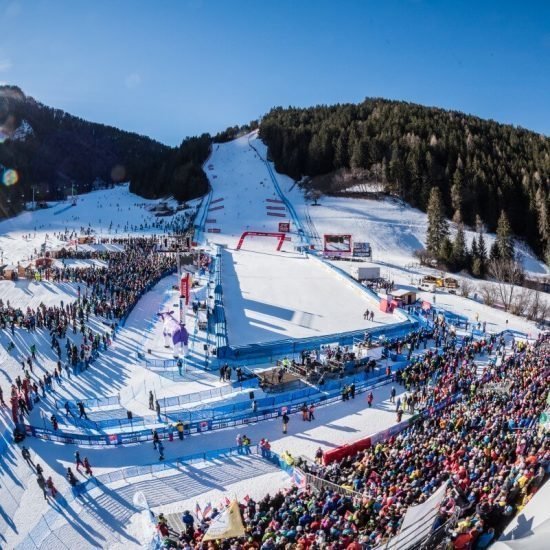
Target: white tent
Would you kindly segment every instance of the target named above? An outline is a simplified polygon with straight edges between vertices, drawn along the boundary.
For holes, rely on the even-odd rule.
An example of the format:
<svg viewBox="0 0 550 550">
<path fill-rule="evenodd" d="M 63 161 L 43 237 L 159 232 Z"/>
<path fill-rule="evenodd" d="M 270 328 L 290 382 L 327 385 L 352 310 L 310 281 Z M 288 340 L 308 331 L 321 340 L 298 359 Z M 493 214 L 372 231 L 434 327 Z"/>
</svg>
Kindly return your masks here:
<svg viewBox="0 0 550 550">
<path fill-rule="evenodd" d="M 418 505 L 409 507 L 406 512 L 399 534 L 389 541 L 388 545 L 384 547 L 390 550 L 403 550 L 420 541 L 430 533 L 433 525 L 438 514 L 439 508 L 445 496 L 447 487 L 444 483 L 430 498 L 423 503 Z"/>
<path fill-rule="evenodd" d="M 491 548 L 495 550 L 517 550 L 521 549 L 538 550 L 545 550 L 550 548 L 550 483 L 547 482 L 533 497 L 521 512 L 513 519 L 500 538 Z"/>
</svg>

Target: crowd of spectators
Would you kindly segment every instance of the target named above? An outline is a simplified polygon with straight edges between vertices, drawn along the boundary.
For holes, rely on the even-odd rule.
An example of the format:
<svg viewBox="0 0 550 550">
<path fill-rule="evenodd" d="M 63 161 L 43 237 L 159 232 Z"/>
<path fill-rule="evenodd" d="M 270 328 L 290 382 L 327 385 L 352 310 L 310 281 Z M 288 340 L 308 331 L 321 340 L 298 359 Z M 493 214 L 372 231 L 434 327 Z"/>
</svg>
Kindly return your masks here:
<svg viewBox="0 0 550 550">
<path fill-rule="evenodd" d="M 512 517 L 520 511 L 543 483 L 550 468 L 550 441 L 538 428 L 538 420 L 547 402 L 550 373 L 550 339 L 547 334 L 532 345 L 516 345 L 506 350 L 502 340 L 467 341 L 463 346 L 449 346 L 440 356 L 428 353 L 401 372 L 401 379 L 413 392 L 421 392 L 432 381 L 422 408 L 426 413 L 417 415 L 407 429 L 356 454 L 326 465 L 320 463 L 301 465 L 306 472 L 315 476 L 318 483 L 301 488 L 295 487 L 255 502 L 249 498 L 240 506 L 247 533 L 245 537 L 217 542 L 200 542 L 209 522 L 203 521 L 189 527 L 178 537 L 165 537 L 165 546 L 189 549 L 273 550 L 300 549 L 358 550 L 374 548 L 396 535 L 407 507 L 426 501 L 443 483 L 448 488 L 433 528 L 441 527 L 439 547 L 448 550 L 484 550 L 498 537 Z M 482 368 L 475 365 L 476 353 L 490 350 L 497 355 Z M 439 410 L 429 409 L 437 402 L 452 395 L 455 400 Z"/>
<path fill-rule="evenodd" d="M 152 238 L 132 238 L 118 241 L 124 246 L 124 253 L 111 253 L 106 256 L 106 266 L 95 266 L 73 273 L 77 278 L 77 298 L 73 303 L 47 307 L 43 303 L 35 309 L 29 307 L 24 310 L 0 302 L 0 329 L 7 331 L 13 337 L 16 330 L 25 330 L 32 334 L 48 330 L 52 348 L 57 356 L 57 364 L 52 373 L 45 372 L 41 376 L 33 368 L 37 361 L 35 344 L 30 345 L 29 356 L 21 358 L 24 379 L 11 386 L 12 414 L 15 422 L 20 421 L 21 415 L 29 412 L 40 396 L 46 397 L 47 392 L 51 392 L 55 383 L 61 383 L 65 371 L 68 378 L 72 369 L 74 375 L 87 368 L 95 356 L 110 345 L 119 322 L 128 315 L 143 293 L 150 289 L 162 276 L 176 268 L 176 260 L 173 254 L 160 254 L 155 251 L 156 240 Z M 90 316 L 101 324 L 91 329 Z M 12 351 L 16 346 L 10 341 L 8 351 Z M 28 406 L 21 406 L 22 401 Z"/>
</svg>

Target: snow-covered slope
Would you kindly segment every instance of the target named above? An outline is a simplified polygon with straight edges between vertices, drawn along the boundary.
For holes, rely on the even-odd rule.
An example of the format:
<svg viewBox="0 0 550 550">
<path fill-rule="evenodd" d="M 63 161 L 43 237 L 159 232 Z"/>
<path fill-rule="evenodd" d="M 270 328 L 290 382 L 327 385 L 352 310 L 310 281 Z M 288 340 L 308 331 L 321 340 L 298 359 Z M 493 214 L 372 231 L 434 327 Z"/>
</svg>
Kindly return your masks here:
<svg viewBox="0 0 550 550">
<path fill-rule="evenodd" d="M 24 212 L 17 216 L 0 222 L 0 249 L 3 253 L 3 264 L 13 264 L 26 260 L 32 255 L 36 256 L 44 242 L 50 248 L 63 242 L 57 237 L 61 233 L 75 231 L 79 234 L 89 229 L 94 230 L 94 235 L 108 237 L 125 237 L 129 235 L 163 234 L 163 227 L 171 222 L 176 216 L 157 218 L 149 209 L 163 201 L 175 207 L 175 201 L 146 200 L 130 192 L 127 184 L 117 186 L 112 189 L 101 190 L 75 197 L 76 205 L 72 206 L 70 200 L 58 204 L 50 208 Z"/>
</svg>

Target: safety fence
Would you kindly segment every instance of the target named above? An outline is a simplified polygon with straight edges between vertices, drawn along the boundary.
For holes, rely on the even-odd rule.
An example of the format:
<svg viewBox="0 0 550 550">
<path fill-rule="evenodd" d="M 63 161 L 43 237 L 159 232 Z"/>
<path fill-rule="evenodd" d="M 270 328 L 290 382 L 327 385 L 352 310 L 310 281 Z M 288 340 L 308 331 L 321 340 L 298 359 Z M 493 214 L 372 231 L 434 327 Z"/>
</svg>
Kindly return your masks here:
<svg viewBox="0 0 550 550">
<path fill-rule="evenodd" d="M 85 399 L 79 401 L 73 400 L 55 400 L 55 407 L 58 409 L 64 409 L 67 402 L 69 407 L 76 410 L 78 406 L 77 403 L 82 403 L 86 409 L 98 408 L 107 407 L 120 404 L 120 395 L 108 397 L 101 397 Z"/>
<path fill-rule="evenodd" d="M 211 186 L 206 196 L 204 196 L 198 209 L 194 226 L 194 240 L 197 242 L 201 242 L 201 233 L 204 233 L 204 229 L 211 201 L 212 201 L 213 191 Z"/>
<path fill-rule="evenodd" d="M 15 477 L 11 469 L 15 461 L 10 454 L 20 451 L 17 447 L 13 445 L 13 439 L 11 430 L 7 427 L 0 435 L 0 483 L 1 491 L 0 506 L 1 510 L 0 517 L 0 541 L 4 532 L 15 527 L 12 520 L 21 502 L 23 494 L 26 489 L 25 485 Z M 0 548 L 3 544 L 0 542 Z"/>
<path fill-rule="evenodd" d="M 419 322 L 415 320 L 402 322 L 369 329 L 364 329 L 331 334 L 322 336 L 317 336 L 295 339 L 284 339 L 269 342 L 227 347 L 218 349 L 218 359 L 235 361 L 241 364 L 257 364 L 259 360 L 271 363 L 284 356 L 293 356 L 301 352 L 316 349 L 331 344 L 337 344 L 342 346 L 351 345 L 359 339 L 363 339 L 367 333 L 372 340 L 381 337 L 393 338 L 405 335 L 419 327 Z"/>
<path fill-rule="evenodd" d="M 299 217 L 296 212 L 292 204 L 283 193 L 273 170 L 268 160 L 263 158 L 257 149 L 251 144 L 249 136 L 248 142 L 251 149 L 255 151 L 255 152 L 265 165 L 276 192 L 280 199 L 286 207 L 295 226 L 303 242 L 309 245 L 309 240 L 305 232 Z"/>
<path fill-rule="evenodd" d="M 222 270 L 222 247 L 216 246 L 214 282 L 215 282 L 214 297 L 214 309 L 213 313 L 214 321 L 214 328 L 215 344 L 217 349 L 223 348 L 228 346 L 227 326 L 223 301 Z"/>
<path fill-rule="evenodd" d="M 220 387 L 184 395 L 174 396 L 158 399 L 159 403 L 162 408 L 173 407 L 179 405 L 185 405 L 199 403 L 211 399 L 218 398 L 239 393 L 246 389 L 252 389 L 257 388 L 259 383 L 258 379 L 254 377 L 243 381 Z"/>
<path fill-rule="evenodd" d="M 65 500 L 67 505 L 84 494 L 121 481 L 127 481 L 131 483 L 133 479 L 144 476 L 155 476 L 172 469 L 176 470 L 192 463 L 219 460 L 232 456 L 245 456 L 246 454 L 242 447 L 231 447 L 206 452 L 187 455 L 173 460 L 147 465 L 127 468 L 93 477 L 73 488 L 67 490 L 57 497 L 58 500 Z M 29 532 L 23 541 L 17 546 L 17 550 L 35 549 L 42 548 L 47 539 L 53 543 L 55 548 L 72 548 L 57 534 L 61 528 L 60 515 L 58 510 L 54 508 L 46 512 L 39 521 Z M 262 453 L 256 445 L 250 447 L 248 454 L 262 457 L 288 473 L 292 474 L 292 467 L 282 458 L 277 454 L 270 451 Z"/>
<path fill-rule="evenodd" d="M 285 411 L 290 414 L 300 411 L 304 401 L 316 405 L 326 405 L 342 400 L 340 388 L 345 384 L 351 384 L 352 380 L 343 381 L 336 381 L 329 391 L 321 392 L 313 387 L 298 391 L 286 396 L 279 396 L 257 401 L 257 409 L 254 410 L 249 402 L 244 402 L 242 408 L 236 404 L 226 408 L 192 411 L 177 411 L 162 415 L 162 420 L 171 423 L 182 421 L 184 428 L 184 434 L 187 435 L 254 423 L 278 417 Z M 143 417 L 137 420 L 131 419 L 114 419 L 97 422 L 98 429 L 119 428 L 127 430 L 114 433 L 103 434 L 65 432 L 61 429 L 55 430 L 44 427 L 25 425 L 27 435 L 60 443 L 84 445 L 116 445 L 148 441 L 153 439 L 152 428 L 155 428 L 161 439 L 169 439 L 174 437 L 176 430 L 172 424 L 160 424 L 159 417 Z M 355 378 L 356 394 L 380 387 L 388 383 L 392 376 L 383 376 L 373 379 Z M 143 425 L 144 429 L 134 430 L 136 424 Z"/>
</svg>

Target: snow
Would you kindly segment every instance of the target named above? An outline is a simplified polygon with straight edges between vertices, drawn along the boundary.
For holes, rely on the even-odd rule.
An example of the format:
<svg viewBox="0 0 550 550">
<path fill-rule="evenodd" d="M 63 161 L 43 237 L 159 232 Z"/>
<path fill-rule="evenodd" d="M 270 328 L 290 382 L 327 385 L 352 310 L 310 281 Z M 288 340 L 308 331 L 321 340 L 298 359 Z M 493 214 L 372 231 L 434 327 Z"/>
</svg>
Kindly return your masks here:
<svg viewBox="0 0 550 550">
<path fill-rule="evenodd" d="M 25 141 L 27 137 L 33 135 L 34 131 L 32 127 L 27 120 L 23 119 L 20 125 L 10 137 L 11 140 L 16 141 Z"/>
<path fill-rule="evenodd" d="M 237 346 L 254 342 L 263 342 L 292 337 L 297 338 L 322 335 L 367 328 L 396 321 L 392 315 L 376 311 L 373 322 L 363 320 L 363 311 L 378 309 L 375 301 L 353 286 L 345 284 L 330 271 L 319 267 L 314 260 L 292 252 L 281 254 L 251 250 L 224 251 L 222 258 L 222 275 L 229 344 Z"/>
<path fill-rule="evenodd" d="M 113 474 L 80 500 L 71 498 L 64 476 L 67 466 L 73 465 L 75 446 L 28 438 L 25 442 L 65 496 L 56 504 L 46 504 L 29 466 L 21 459 L 19 447 L 9 443 L 0 455 L 0 542 L 1 548 L 35 547 L 27 537 L 30 533 L 40 548 L 140 548 L 151 533 L 139 510 L 131 502 L 136 491 L 144 491 L 154 510 L 179 511 L 229 496 L 258 498 L 288 484 L 288 476 L 260 458 L 230 457 L 184 465 L 135 477 L 123 473 L 125 468 L 159 463 L 151 442 L 113 447 L 80 447 L 81 454 L 88 457 L 96 475 Z M 316 260 L 304 257 L 293 248 L 302 240 L 292 222 L 291 240 L 277 253 L 275 238 L 255 237 L 247 239 L 240 251 L 234 249 L 243 230 L 277 232 L 278 222 L 291 220 L 268 215 L 278 196 L 262 158 L 250 146 L 250 142 L 264 158 L 266 150 L 255 133 L 226 144 L 215 145 L 206 170 L 213 188 L 211 208 L 206 226 L 220 229 L 219 233 L 204 233 L 210 244 L 222 245 L 222 278 L 230 345 L 366 328 L 397 320 L 376 310 L 373 324 L 362 319 L 364 309 L 377 309 L 368 296 Z M 174 275 L 163 279 L 141 299 L 112 344 L 86 372 L 56 388 L 56 400 L 119 396 L 120 406 L 93 411 L 107 415 L 132 410 L 134 415 L 149 416 L 148 393 L 152 390 L 157 398 L 207 392 L 198 406 L 220 404 L 230 397 L 220 395 L 226 385 L 220 382 L 217 371 L 206 372 L 200 368 L 206 334 L 195 329 L 196 318 L 189 311 L 186 322 L 191 338 L 184 376 L 179 377 L 176 370 L 147 368 L 137 352 L 151 359 L 170 359 L 180 351 L 164 348 L 161 336 L 162 324 L 156 314 L 168 307 L 177 313 L 178 293 L 172 289 L 178 278 Z M 414 288 L 424 274 L 437 272 L 417 266 L 411 253 L 424 243 L 426 215 L 397 201 L 322 197 L 320 206 L 311 206 L 291 179 L 277 173 L 279 185 L 296 210 L 312 243 L 318 246 L 324 233 L 351 233 L 354 240 L 371 242 L 374 265 L 380 266 L 382 275 L 403 288 Z M 157 219 L 149 208 L 161 201 L 148 201 L 131 194 L 127 185 L 79 196 L 75 207 L 64 203 L 48 209 L 28 212 L 0 223 L 0 243 L 5 263 L 18 263 L 36 255 L 43 242 L 50 248 L 65 244 L 59 233 L 92 229 L 98 237 L 160 234 L 173 217 Z M 182 441 L 165 442 L 165 455 L 168 462 L 182 456 L 234 446 L 237 433 L 246 433 L 255 445 L 264 436 L 271 440 L 273 451 L 313 457 L 317 448 L 330 449 L 386 429 L 395 423 L 395 408 L 389 401 L 390 385 L 375 389 L 373 408 L 368 408 L 364 394 L 353 400 L 316 408 L 314 422 L 303 422 L 298 414 L 291 417 L 288 435 L 283 435 L 279 419 L 194 435 Z M 471 322 L 486 321 L 489 332 L 512 329 L 534 336 L 538 331 L 532 323 L 455 294 L 418 292 L 420 298 L 468 317 Z M 9 386 L 21 372 L 20 358 L 26 356 L 31 342 L 37 342 L 37 372 L 52 371 L 56 362 L 46 331 L 33 336 L 18 330 L 13 340 L 17 348 L 9 355 L 5 348 L 12 335 L 0 330 L 0 383 L 6 400 Z M 21 281 L 0 281 L 0 298 L 22 308 L 71 302 L 76 297 L 77 285 Z M 526 268 L 535 275 L 549 272 L 525 247 L 520 249 Z M 32 421 L 41 424 L 55 409 L 50 398 L 33 411 Z M 10 435 L 9 409 L 1 408 L 0 413 L 0 435 Z M 74 266 L 90 265 L 88 259 L 65 262 Z M 101 319 L 90 319 L 93 330 L 101 330 Z M 333 262 L 349 273 L 350 262 Z M 205 279 L 197 293 L 207 296 Z M 230 399 L 247 398 L 236 394 Z M 487 236 L 488 247 L 494 236 Z"/>
</svg>

